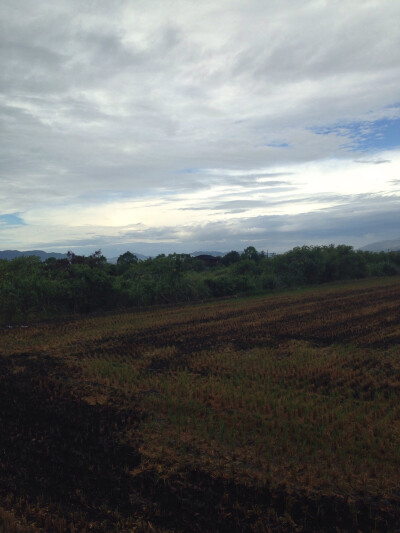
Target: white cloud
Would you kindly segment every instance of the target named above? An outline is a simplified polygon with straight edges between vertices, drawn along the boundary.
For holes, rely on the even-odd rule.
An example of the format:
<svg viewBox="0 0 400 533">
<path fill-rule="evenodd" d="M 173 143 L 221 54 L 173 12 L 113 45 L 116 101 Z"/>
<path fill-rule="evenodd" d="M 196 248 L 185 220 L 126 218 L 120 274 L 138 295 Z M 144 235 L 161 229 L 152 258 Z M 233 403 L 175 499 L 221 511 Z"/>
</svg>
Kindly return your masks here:
<svg viewBox="0 0 400 533">
<path fill-rule="evenodd" d="M 68 242 L 90 234 L 111 237 L 138 223 L 163 235 L 175 228 L 174 240 L 192 234 L 178 228 L 216 224 L 228 236 L 229 222 L 268 215 L 291 216 L 337 206 L 358 194 L 393 195 L 399 168 L 398 153 L 362 153 L 345 145 L 352 131 L 345 128 L 323 136 L 314 129 L 353 121 L 359 123 L 399 117 L 398 82 L 400 75 L 400 34 L 396 26 L 400 15 L 400 3 L 389 0 L 276 1 L 251 0 L 244 5 L 240 0 L 206 1 L 98 2 L 87 4 L 68 0 L 27 2 L 5 0 L 0 8 L 1 38 L 0 116 L 2 123 L 0 194 L 0 214 L 19 212 L 28 225 L 22 228 L 2 228 L 3 243 L 25 248 L 36 243 Z M 273 179 L 290 182 L 261 192 L 262 174 L 287 174 Z M 387 159 L 392 163 L 378 166 L 356 163 L 360 160 L 378 162 Z"/>
</svg>

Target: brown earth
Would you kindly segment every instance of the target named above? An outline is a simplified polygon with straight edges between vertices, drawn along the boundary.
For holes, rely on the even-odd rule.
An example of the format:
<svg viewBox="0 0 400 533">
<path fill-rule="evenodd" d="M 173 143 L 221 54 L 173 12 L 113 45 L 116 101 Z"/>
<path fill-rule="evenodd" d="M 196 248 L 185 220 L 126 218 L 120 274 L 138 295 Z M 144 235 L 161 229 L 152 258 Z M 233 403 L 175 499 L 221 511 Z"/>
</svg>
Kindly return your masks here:
<svg viewBox="0 0 400 533">
<path fill-rule="evenodd" d="M 388 498 L 379 494 L 357 497 L 343 493 L 314 492 L 302 486 L 250 486 L 193 468 L 168 475 L 154 468 L 140 469 L 142 461 L 140 426 L 146 414 L 129 394 L 83 375 L 79 369 L 80 360 L 111 351 L 122 357 L 140 358 L 145 350 L 174 346 L 173 356 L 151 358 L 145 370 L 149 374 L 189 368 L 193 354 L 229 345 L 238 350 L 273 345 L 278 356 L 284 356 L 287 343 L 293 340 L 305 340 L 316 346 L 350 343 L 361 348 L 394 349 L 400 343 L 400 284 L 397 279 L 384 283 L 363 283 L 296 294 L 146 311 L 143 324 L 135 325 L 142 314 L 133 314 L 129 326 L 129 314 L 43 324 L 24 329 L 2 330 L 0 341 L 0 531 L 180 531 L 400 531 L 400 494 Z M 84 336 L 89 327 L 99 332 Z M 329 382 L 321 383 L 315 387 L 329 387 Z M 112 322 L 106 327 L 95 321 Z M 377 363 L 371 359 L 371 369 Z"/>
</svg>

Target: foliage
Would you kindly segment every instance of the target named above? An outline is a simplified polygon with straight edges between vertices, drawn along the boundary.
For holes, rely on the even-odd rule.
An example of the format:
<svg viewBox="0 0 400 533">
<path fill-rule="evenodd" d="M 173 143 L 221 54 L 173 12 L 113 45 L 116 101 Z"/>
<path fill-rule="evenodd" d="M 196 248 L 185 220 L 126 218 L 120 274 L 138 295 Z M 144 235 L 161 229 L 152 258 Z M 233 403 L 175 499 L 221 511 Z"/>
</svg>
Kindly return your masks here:
<svg viewBox="0 0 400 533">
<path fill-rule="evenodd" d="M 51 316 L 59 314 L 97 311 L 123 307 L 167 304 L 216 297 L 226 297 L 259 293 L 283 288 L 300 287 L 328 282 L 375 276 L 399 275 L 400 271 L 400 252 L 378 253 L 356 251 L 345 245 L 297 247 L 283 254 L 270 258 L 250 245 L 241 254 L 233 250 L 217 261 L 211 263 L 205 255 L 203 259 L 184 254 L 161 255 L 141 261 L 129 251 L 119 257 L 116 265 L 109 264 L 99 250 L 87 257 L 68 252 L 66 259 L 51 258 L 42 263 L 37 257 L 20 257 L 10 261 L 0 260 L 0 320 L 8 322 Z"/>
</svg>

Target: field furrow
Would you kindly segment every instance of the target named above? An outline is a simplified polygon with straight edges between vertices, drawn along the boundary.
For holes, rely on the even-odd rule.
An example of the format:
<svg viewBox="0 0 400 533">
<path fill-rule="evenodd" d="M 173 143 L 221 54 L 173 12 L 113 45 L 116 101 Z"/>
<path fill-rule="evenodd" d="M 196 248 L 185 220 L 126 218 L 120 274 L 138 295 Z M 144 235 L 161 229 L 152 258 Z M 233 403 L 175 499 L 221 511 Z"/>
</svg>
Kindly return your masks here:
<svg viewBox="0 0 400 533">
<path fill-rule="evenodd" d="M 400 529 L 400 280 L 394 277 L 271 295 L 95 316 L 3 329 L 0 333 L 0 523 L 27 531 L 268 531 L 396 531 Z"/>
</svg>

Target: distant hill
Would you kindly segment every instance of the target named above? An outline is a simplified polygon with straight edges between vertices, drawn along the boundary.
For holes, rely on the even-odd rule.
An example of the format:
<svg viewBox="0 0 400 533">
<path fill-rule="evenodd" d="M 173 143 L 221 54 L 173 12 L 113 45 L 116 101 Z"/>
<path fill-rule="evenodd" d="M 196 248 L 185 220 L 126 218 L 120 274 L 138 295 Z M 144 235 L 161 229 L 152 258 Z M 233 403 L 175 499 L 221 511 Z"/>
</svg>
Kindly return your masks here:
<svg viewBox="0 0 400 533">
<path fill-rule="evenodd" d="M 203 256 L 207 256 L 222 257 L 227 254 L 225 253 L 227 252 L 209 251 L 197 251 L 190 254 L 192 257 L 196 257 L 201 255 Z"/>
<path fill-rule="evenodd" d="M 400 251 L 400 239 L 394 239 L 396 240 L 391 240 L 376 242 L 367 245 L 361 248 L 360 249 L 364 251 L 379 252 L 384 251 L 384 252 L 391 251 Z"/>
<path fill-rule="evenodd" d="M 0 259 L 4 259 L 11 260 L 20 257 L 25 256 L 35 256 L 39 257 L 43 261 L 49 258 L 63 259 L 67 257 L 67 254 L 58 253 L 54 252 L 50 252 L 50 253 L 39 250 L 26 251 L 10 250 L 4 250 L 0 252 Z"/>
</svg>

